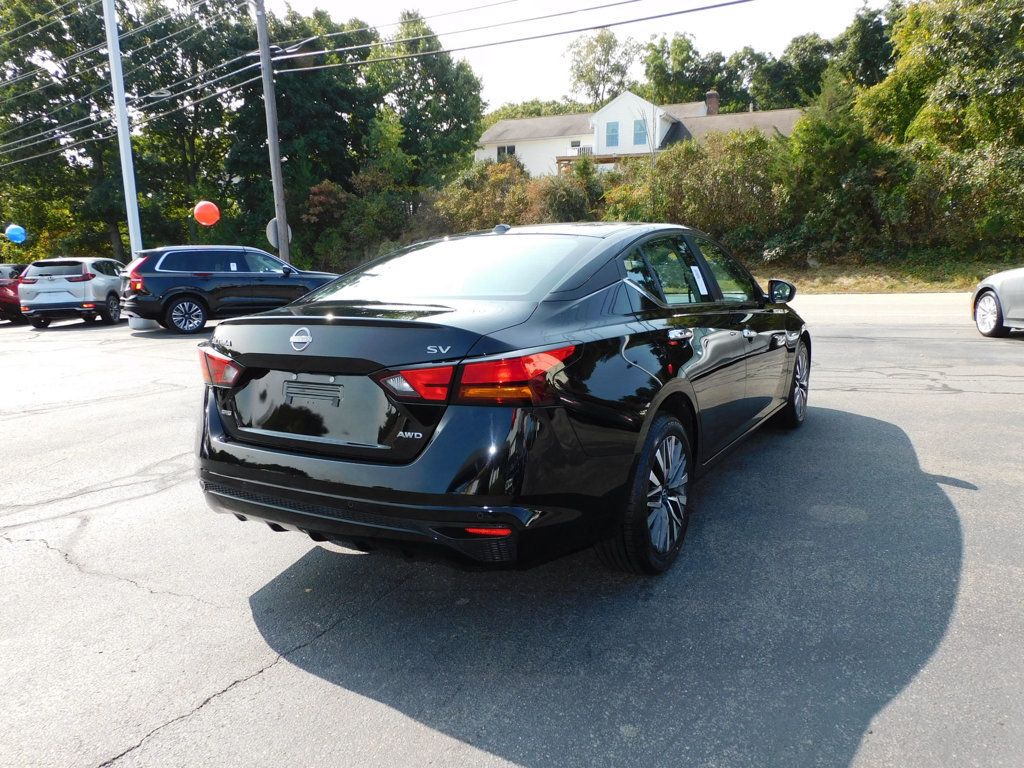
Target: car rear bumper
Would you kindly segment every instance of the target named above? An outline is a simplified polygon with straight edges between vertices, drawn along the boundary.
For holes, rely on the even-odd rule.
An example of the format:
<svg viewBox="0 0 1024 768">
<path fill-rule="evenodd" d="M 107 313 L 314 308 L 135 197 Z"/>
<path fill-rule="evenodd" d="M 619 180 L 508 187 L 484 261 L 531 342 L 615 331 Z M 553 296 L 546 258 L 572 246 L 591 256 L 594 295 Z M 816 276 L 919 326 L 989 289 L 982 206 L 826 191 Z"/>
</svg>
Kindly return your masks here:
<svg viewBox="0 0 1024 768">
<path fill-rule="evenodd" d="M 21 310 L 23 315 L 28 318 L 39 317 L 51 318 L 72 317 L 91 317 L 96 315 L 101 306 L 101 302 L 94 300 L 83 300 L 81 301 L 46 303 L 21 305 L 26 308 Z"/>
<path fill-rule="evenodd" d="M 158 298 L 135 295 L 124 296 L 122 307 L 122 312 L 129 317 L 137 317 L 152 320 L 159 320 L 163 319 L 164 313 L 164 308 L 162 303 Z"/>
<path fill-rule="evenodd" d="M 226 433 L 208 387 L 198 448 L 199 479 L 209 505 L 216 511 L 266 522 L 274 528 L 302 531 L 316 540 L 332 540 L 358 549 L 391 548 L 410 554 L 425 554 L 482 566 L 531 565 L 588 545 L 607 533 L 612 515 L 621 507 L 632 457 L 586 457 L 562 409 L 522 409 L 449 406 L 429 445 L 408 464 L 378 464 L 302 454 L 235 441 Z M 465 528 L 509 528 L 507 537 L 468 533 Z"/>
</svg>

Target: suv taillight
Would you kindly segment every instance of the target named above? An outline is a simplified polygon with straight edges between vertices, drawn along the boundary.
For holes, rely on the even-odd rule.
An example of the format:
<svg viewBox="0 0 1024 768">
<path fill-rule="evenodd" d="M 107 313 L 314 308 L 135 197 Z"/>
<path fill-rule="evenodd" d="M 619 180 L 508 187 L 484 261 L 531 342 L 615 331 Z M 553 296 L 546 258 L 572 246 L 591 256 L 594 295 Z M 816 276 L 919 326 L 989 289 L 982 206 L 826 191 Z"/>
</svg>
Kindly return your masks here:
<svg viewBox="0 0 1024 768">
<path fill-rule="evenodd" d="M 451 401 L 463 404 L 492 405 L 542 405 L 555 403 L 555 397 L 548 384 L 549 374 L 563 363 L 576 350 L 574 345 L 520 356 L 467 363 L 459 367 L 458 386 Z M 400 399 L 431 402 L 443 402 L 448 401 L 455 367 L 449 365 L 389 371 L 375 378 L 383 387 Z"/>
<path fill-rule="evenodd" d="M 22 284 L 33 284 L 37 283 L 37 279 L 33 278 L 19 277 L 15 283 Z"/>
<path fill-rule="evenodd" d="M 78 276 L 66 277 L 67 282 L 85 282 L 93 280 L 97 275 L 87 271 L 86 267 L 83 264 L 83 273 Z"/>
<path fill-rule="evenodd" d="M 206 383 L 218 387 L 231 387 L 239 380 L 244 368 L 227 356 L 220 353 L 208 346 L 200 346 L 198 350 L 203 378 Z"/>
<path fill-rule="evenodd" d="M 129 290 L 136 292 L 143 292 L 145 289 L 144 280 L 138 270 L 145 264 L 149 257 L 147 256 L 142 256 L 133 261 L 129 266 L 127 275 L 129 287 Z"/>
</svg>

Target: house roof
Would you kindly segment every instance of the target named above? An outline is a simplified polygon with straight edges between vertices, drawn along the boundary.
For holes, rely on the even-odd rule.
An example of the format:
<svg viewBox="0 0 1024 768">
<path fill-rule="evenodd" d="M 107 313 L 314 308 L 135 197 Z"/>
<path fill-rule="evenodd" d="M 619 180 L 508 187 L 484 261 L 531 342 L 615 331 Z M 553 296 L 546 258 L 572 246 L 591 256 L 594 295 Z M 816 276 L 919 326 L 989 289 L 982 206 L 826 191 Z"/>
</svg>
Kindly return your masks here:
<svg viewBox="0 0 1024 768">
<path fill-rule="evenodd" d="M 791 134 L 796 123 L 803 113 L 801 109 L 782 109 L 776 110 L 730 113 L 688 118 L 680 122 L 681 132 L 676 140 L 692 138 L 699 139 L 711 132 L 727 132 L 735 130 L 743 131 L 754 129 L 767 133 L 777 131 L 786 136 Z"/>
<path fill-rule="evenodd" d="M 693 117 L 705 116 L 707 106 L 705 101 L 692 102 L 661 105 L 660 108 L 669 116 L 677 120 L 681 120 Z"/>
<path fill-rule="evenodd" d="M 480 140 L 481 144 L 510 141 L 579 135 L 592 133 L 590 122 L 593 113 L 579 113 L 564 115 L 500 120 L 485 131 Z"/>
</svg>

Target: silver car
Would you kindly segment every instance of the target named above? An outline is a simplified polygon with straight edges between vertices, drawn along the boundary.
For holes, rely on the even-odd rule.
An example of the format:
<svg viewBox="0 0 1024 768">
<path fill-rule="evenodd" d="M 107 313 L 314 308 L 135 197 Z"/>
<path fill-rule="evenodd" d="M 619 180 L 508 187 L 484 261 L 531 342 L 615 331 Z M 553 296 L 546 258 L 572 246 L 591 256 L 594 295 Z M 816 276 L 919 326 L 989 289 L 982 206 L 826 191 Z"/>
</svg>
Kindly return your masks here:
<svg viewBox="0 0 1024 768">
<path fill-rule="evenodd" d="M 121 294 L 126 281 L 123 265 L 113 259 L 72 257 L 48 259 L 34 262 L 22 273 L 19 283 L 20 308 L 23 315 L 37 328 L 46 328 L 53 319 L 75 317 L 91 322 L 98 318 L 108 324 L 118 323 L 121 316 Z"/>
<path fill-rule="evenodd" d="M 980 334 L 990 337 L 1002 337 L 1007 335 L 1011 329 L 1024 329 L 1024 268 L 1018 268 L 997 273 L 983 280 L 975 290 L 972 303 L 974 319 Z"/>
</svg>

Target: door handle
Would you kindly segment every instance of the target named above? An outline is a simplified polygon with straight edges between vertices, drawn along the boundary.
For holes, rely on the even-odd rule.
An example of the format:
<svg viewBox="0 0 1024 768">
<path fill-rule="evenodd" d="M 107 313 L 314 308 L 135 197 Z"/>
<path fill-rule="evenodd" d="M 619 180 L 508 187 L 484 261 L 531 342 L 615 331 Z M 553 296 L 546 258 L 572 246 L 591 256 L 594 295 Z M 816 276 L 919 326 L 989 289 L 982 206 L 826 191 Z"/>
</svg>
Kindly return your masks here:
<svg viewBox="0 0 1024 768">
<path fill-rule="evenodd" d="M 693 330 L 688 328 L 686 329 L 671 329 L 668 333 L 668 338 L 671 340 L 682 340 L 691 339 L 693 336 Z"/>
<path fill-rule="evenodd" d="M 757 332 L 753 330 L 745 327 L 742 331 L 742 336 L 749 340 L 753 339 L 757 337 Z"/>
</svg>

